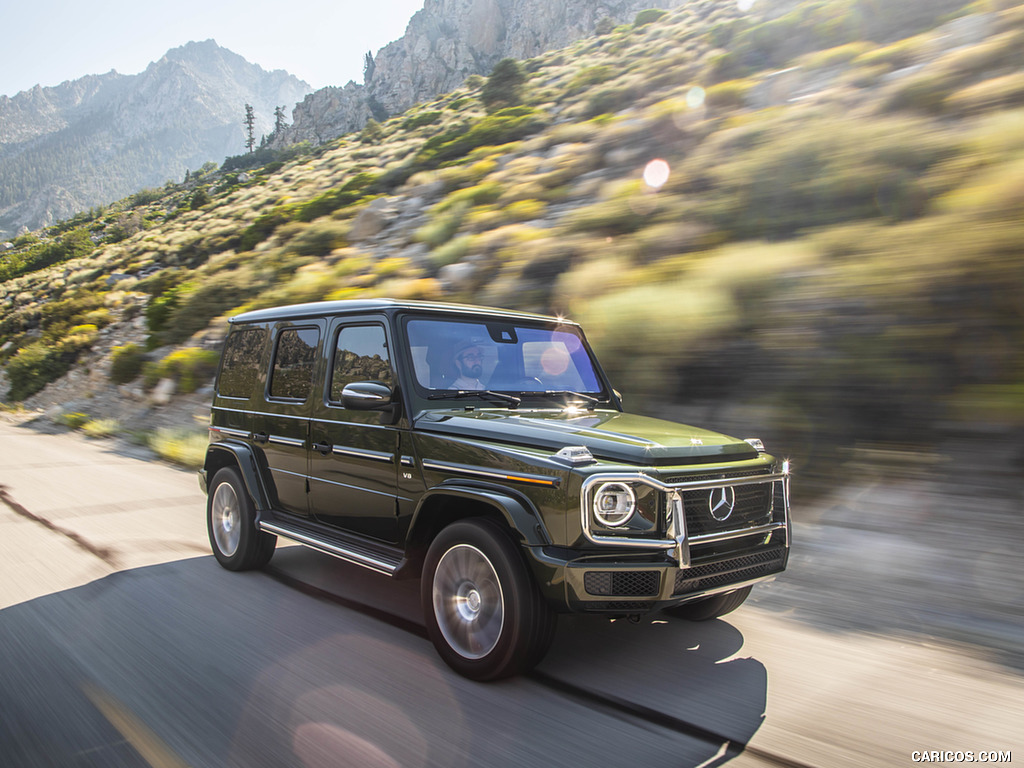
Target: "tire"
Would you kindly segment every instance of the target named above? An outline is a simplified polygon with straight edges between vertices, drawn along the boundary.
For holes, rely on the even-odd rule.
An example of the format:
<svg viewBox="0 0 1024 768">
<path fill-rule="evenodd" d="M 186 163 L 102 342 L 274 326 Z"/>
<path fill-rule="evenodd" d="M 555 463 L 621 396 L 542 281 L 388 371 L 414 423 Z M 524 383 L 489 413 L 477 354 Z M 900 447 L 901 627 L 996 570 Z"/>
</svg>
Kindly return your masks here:
<svg viewBox="0 0 1024 768">
<path fill-rule="evenodd" d="M 269 562 L 276 546 L 277 537 L 257 529 L 254 505 L 237 470 L 231 467 L 224 467 L 216 473 L 209 487 L 207 510 L 207 528 L 212 551 L 219 563 L 228 570 L 239 571 L 261 568 Z"/>
<path fill-rule="evenodd" d="M 676 617 L 693 621 L 707 621 L 721 617 L 737 609 L 746 599 L 752 590 L 751 585 L 741 589 L 705 598 L 677 606 L 664 609 L 665 613 Z"/>
<path fill-rule="evenodd" d="M 554 635 L 555 617 L 542 598 L 517 547 L 499 525 L 483 519 L 470 519 L 454 523 L 443 530 L 433 541 L 426 556 L 421 584 L 421 600 L 428 634 L 441 658 L 456 672 L 472 680 L 489 681 L 524 673 L 540 662 L 549 648 Z"/>
</svg>

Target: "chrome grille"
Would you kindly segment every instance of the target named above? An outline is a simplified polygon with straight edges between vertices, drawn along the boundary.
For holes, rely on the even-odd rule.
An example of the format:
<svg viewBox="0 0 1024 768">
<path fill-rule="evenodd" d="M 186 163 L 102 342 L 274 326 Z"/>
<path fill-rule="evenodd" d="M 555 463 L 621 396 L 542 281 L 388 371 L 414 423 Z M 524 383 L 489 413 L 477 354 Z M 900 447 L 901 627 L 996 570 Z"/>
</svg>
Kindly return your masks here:
<svg viewBox="0 0 1024 768">
<path fill-rule="evenodd" d="M 773 498 L 772 483 L 768 482 L 762 485 L 748 485 L 734 486 L 735 506 L 732 513 L 723 522 L 712 516 L 709 501 L 712 491 L 708 489 L 682 490 L 681 494 L 683 501 L 688 535 L 691 537 L 728 531 L 740 530 L 770 523 L 772 519 L 772 502 Z M 762 474 L 769 474 L 770 470 L 766 468 L 739 472 L 726 472 L 676 476 L 664 478 L 668 483 L 687 483 L 749 478 Z"/>
</svg>

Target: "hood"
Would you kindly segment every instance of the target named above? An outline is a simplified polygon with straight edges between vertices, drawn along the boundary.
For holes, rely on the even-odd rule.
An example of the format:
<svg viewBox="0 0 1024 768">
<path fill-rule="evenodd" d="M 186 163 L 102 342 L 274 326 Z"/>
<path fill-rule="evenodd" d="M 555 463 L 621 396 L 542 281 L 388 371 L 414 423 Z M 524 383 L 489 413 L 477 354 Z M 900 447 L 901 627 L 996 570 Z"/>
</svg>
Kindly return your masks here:
<svg viewBox="0 0 1024 768">
<path fill-rule="evenodd" d="M 700 462 L 743 460 L 757 457 L 757 451 L 744 441 L 699 428 L 659 419 L 612 411 L 524 411 L 520 413 L 503 410 L 467 410 L 429 411 L 416 419 L 416 430 L 556 451 L 567 446 L 586 446 L 597 459 L 647 466 Z"/>
</svg>

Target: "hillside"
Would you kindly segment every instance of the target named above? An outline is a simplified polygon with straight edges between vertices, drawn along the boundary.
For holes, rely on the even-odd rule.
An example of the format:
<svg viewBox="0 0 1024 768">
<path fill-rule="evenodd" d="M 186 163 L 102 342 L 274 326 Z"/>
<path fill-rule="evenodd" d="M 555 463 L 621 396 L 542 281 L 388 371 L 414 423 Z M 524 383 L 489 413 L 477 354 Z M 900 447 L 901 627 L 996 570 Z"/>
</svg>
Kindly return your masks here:
<svg viewBox="0 0 1024 768">
<path fill-rule="evenodd" d="M 244 174 L 222 171 L 127 200 L 102 216 L 85 215 L 13 243 L 0 262 L 0 332 L 11 401 L 120 418 L 124 427 L 150 427 L 165 411 L 166 390 L 200 388 L 216 358 L 227 315 L 258 306 L 359 295 L 434 298 L 567 314 L 581 322 L 630 407 L 762 436 L 807 468 L 845 446 L 929 444 L 952 434 L 985 433 L 993 446 L 1020 451 L 1024 374 L 1021 254 L 1024 250 L 1024 6 L 1004 3 L 915 2 L 889 6 L 834 0 L 796 2 L 784 13 L 703 0 L 664 14 L 653 13 L 520 64 L 526 77 L 519 94 L 506 87 L 506 108 L 482 103 L 499 79 L 472 77 L 452 92 L 293 159 L 281 158 Z M 152 349 L 143 377 L 122 385 L 143 364 L 130 341 Z"/>
<path fill-rule="evenodd" d="M 257 117 L 256 136 L 272 132 L 275 106 L 290 107 L 310 90 L 309 86 L 283 71 L 267 72 L 209 40 L 172 49 L 138 75 L 126 76 L 115 72 L 68 81 L 54 87 L 36 87 L 10 98 L 0 95 L 0 236 L 11 237 L 23 227 L 35 229 L 86 209 L 110 203 L 144 187 L 162 185 L 168 178 L 181 179 L 187 171 L 244 151 L 245 134 L 242 123 L 246 103 L 253 105 Z"/>
</svg>

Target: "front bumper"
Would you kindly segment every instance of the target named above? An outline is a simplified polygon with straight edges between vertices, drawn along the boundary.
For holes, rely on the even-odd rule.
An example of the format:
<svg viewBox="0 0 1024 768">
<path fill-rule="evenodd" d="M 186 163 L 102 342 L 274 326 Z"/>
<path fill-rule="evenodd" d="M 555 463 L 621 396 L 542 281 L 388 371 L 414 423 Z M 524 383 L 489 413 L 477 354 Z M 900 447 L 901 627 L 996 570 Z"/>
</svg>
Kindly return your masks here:
<svg viewBox="0 0 1024 768">
<path fill-rule="evenodd" d="M 621 614 L 650 612 L 771 580 L 786 569 L 789 551 L 788 543 L 779 533 L 765 537 L 759 537 L 755 546 L 681 567 L 665 554 L 656 552 L 614 559 L 606 555 L 590 555 L 567 560 L 553 552 L 535 548 L 532 552 L 537 569 L 543 573 L 542 592 L 557 611 Z"/>
<path fill-rule="evenodd" d="M 623 614 L 654 611 L 770 580 L 787 568 L 791 534 L 789 468 L 785 463 L 781 472 L 741 476 L 735 475 L 669 483 L 636 474 L 595 475 L 584 484 L 582 511 L 585 537 L 596 547 L 585 552 L 563 549 L 534 549 L 531 553 L 542 592 L 556 610 Z M 645 539 L 599 534 L 587 526 L 588 487 L 611 481 L 643 482 L 669 495 L 673 511 L 667 522 L 668 536 L 663 539 Z M 742 520 L 734 527 L 720 525 L 714 529 L 691 533 L 682 504 L 683 493 L 755 486 L 766 486 L 768 518 Z"/>
</svg>

